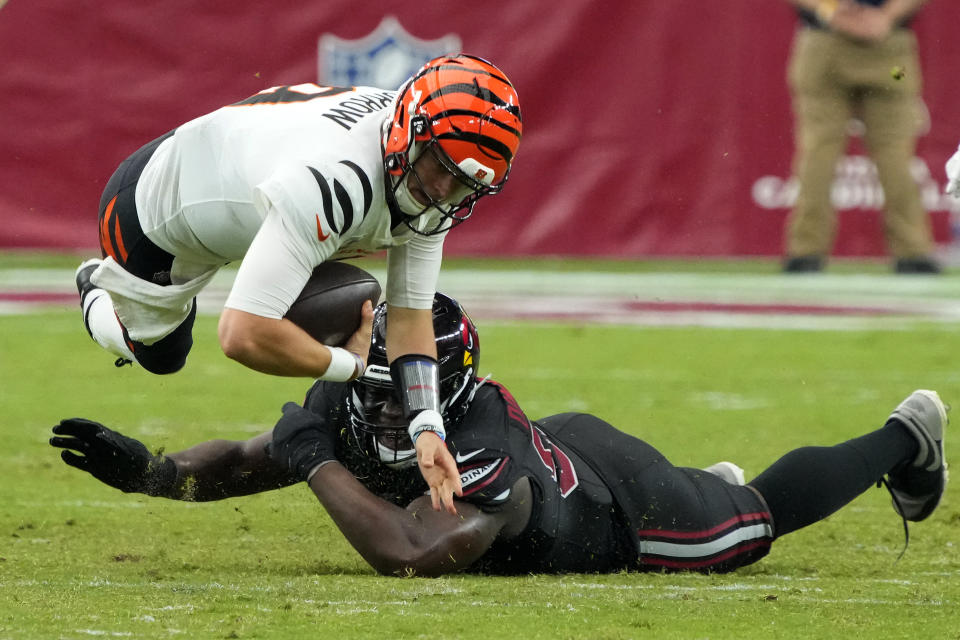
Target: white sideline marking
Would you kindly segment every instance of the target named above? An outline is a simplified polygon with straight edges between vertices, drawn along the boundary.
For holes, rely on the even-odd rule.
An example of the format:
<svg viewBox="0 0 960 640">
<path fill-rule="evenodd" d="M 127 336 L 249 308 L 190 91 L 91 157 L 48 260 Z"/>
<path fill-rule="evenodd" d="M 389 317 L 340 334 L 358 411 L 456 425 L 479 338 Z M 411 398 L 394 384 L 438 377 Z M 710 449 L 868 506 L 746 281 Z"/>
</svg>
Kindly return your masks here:
<svg viewBox="0 0 960 640">
<path fill-rule="evenodd" d="M 812 604 L 859 604 L 889 606 L 956 606 L 956 602 L 949 600 L 858 598 L 824 598 L 822 588 L 789 586 L 788 590 L 765 581 L 761 583 L 737 582 L 729 584 L 693 586 L 669 584 L 609 584 L 574 582 L 557 582 L 556 587 L 561 589 L 609 591 L 644 591 L 644 597 L 659 600 L 675 600 L 699 593 L 711 601 L 730 601 L 743 602 L 744 593 L 771 594 L 791 603 Z M 398 608 L 404 610 L 431 606 L 423 600 L 418 600 L 416 596 L 437 591 L 412 589 L 413 600 L 391 600 L 287 598 L 293 602 L 312 606 L 321 605 L 334 607 L 338 615 L 379 614 L 383 609 Z M 83 583 L 87 587 L 109 587 L 150 588 L 164 591 L 177 582 L 123 582 L 97 578 Z M 212 582 L 199 585 L 190 583 L 192 588 L 237 591 L 274 592 L 276 587 L 252 587 Z M 472 607 L 490 608 L 526 607 L 524 602 L 510 603 L 473 600 L 468 604 Z M 194 605 L 177 605 L 148 606 L 147 611 L 194 611 Z M 779 580 L 783 582 L 818 582 L 818 577 L 765 576 L 766 580 Z M 31 579 L 12 582 L 0 581 L 0 586 L 32 587 L 47 583 Z M 913 582 L 891 579 L 863 579 L 860 583 L 900 584 Z M 577 606 L 582 609 L 595 610 L 600 608 L 589 600 L 577 601 Z M 76 630 L 91 635 L 117 635 L 121 632 L 99 632 L 95 630 Z M 461 593 L 459 588 L 440 589 L 439 593 L 454 594 Z M 557 608 L 572 610 L 572 605 L 566 604 Z M 958 572 L 948 572 L 940 575 L 957 575 Z M 416 612 L 421 617 L 431 614 Z M 179 632 L 170 628 L 171 633 Z"/>
<path fill-rule="evenodd" d="M 722 328 L 761 328 L 830 330 L 907 329 L 919 322 L 930 322 L 951 328 L 960 321 L 960 283 L 953 276 L 915 277 L 890 275 L 822 274 L 811 276 L 790 276 L 775 274 L 549 272 L 453 269 L 441 272 L 439 289 L 457 298 L 474 318 L 488 323 L 502 321 L 653 326 L 702 326 Z M 56 310 L 77 309 L 73 271 L 52 269 L 0 270 L 0 314 L 26 313 L 32 310 Z M 236 272 L 230 269 L 222 270 L 198 299 L 198 311 L 203 314 L 219 314 Z M 17 301 L 17 295 L 38 293 L 62 295 L 57 300 Z M 385 271 L 371 268 L 372 274 L 385 283 Z"/>
</svg>

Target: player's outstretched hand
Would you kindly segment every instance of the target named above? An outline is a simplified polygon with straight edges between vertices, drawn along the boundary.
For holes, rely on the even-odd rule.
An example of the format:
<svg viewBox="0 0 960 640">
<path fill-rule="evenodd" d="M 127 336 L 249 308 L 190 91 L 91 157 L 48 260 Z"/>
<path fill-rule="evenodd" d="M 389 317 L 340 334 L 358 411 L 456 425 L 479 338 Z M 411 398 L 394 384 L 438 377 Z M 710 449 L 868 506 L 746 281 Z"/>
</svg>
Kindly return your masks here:
<svg viewBox="0 0 960 640">
<path fill-rule="evenodd" d="M 361 320 L 358 328 L 344 346 L 345 349 L 357 355 L 362 359 L 364 364 L 368 362 L 370 344 L 372 335 L 373 313 L 373 307 L 371 302 L 368 300 L 363 303 L 361 310 Z M 364 371 L 358 371 L 357 377 L 363 375 Z"/>
<path fill-rule="evenodd" d="M 283 415 L 274 428 L 271 441 L 267 447 L 267 453 L 275 461 L 288 469 L 293 476 L 300 480 L 308 481 L 313 471 L 324 463 L 335 460 L 336 432 L 322 417 L 292 402 L 286 402 L 282 409 Z"/>
<path fill-rule="evenodd" d="M 462 487 L 458 468 L 444 441 L 435 432 L 425 431 L 418 436 L 415 445 L 419 467 L 422 474 L 429 487 L 433 509 L 437 511 L 441 510 L 441 506 L 454 516 L 457 512 L 453 495 L 462 496 Z"/>
<path fill-rule="evenodd" d="M 150 495 L 163 495 L 175 484 L 177 473 L 176 464 L 168 458 L 151 454 L 141 442 L 123 435 L 96 422 L 80 418 L 64 419 L 52 429 L 55 436 L 48 441 L 52 446 L 63 449 L 61 457 L 65 463 L 88 472 L 102 482 L 127 493 L 138 492 Z"/>
</svg>

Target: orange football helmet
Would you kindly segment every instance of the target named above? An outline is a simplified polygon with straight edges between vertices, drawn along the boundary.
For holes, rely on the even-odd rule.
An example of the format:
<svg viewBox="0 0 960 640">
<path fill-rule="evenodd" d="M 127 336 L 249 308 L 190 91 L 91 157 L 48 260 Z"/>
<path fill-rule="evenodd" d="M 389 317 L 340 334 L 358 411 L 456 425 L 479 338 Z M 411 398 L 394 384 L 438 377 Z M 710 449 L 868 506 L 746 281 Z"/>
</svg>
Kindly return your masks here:
<svg viewBox="0 0 960 640">
<path fill-rule="evenodd" d="M 436 58 L 428 62 L 399 89 L 395 102 L 393 117 L 385 123 L 382 142 L 388 195 L 392 209 L 399 208 L 408 226 L 419 234 L 430 235 L 445 231 L 469 218 L 477 200 L 482 196 L 499 192 L 505 183 L 522 134 L 522 121 L 517 93 L 505 75 L 491 63 L 478 57 L 461 54 Z M 456 188 L 442 201 L 433 200 L 425 205 L 413 200 L 408 191 L 406 181 L 417 159 L 430 148 L 444 168 L 456 178 Z M 431 209 L 437 209 L 441 214 L 438 224 L 427 230 L 415 229 L 411 219 Z"/>
</svg>

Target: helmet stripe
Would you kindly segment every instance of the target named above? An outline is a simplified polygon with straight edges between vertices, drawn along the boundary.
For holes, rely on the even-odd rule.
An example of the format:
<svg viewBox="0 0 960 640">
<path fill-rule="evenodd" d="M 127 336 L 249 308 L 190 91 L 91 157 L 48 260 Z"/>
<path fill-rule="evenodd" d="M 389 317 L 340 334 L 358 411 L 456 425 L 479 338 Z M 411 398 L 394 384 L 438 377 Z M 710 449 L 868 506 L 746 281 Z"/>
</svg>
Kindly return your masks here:
<svg viewBox="0 0 960 640">
<path fill-rule="evenodd" d="M 485 68 L 481 69 L 466 67 L 458 63 L 447 63 L 423 68 L 413 79 L 418 79 L 429 73 L 435 73 L 443 70 L 467 73 L 486 76 L 498 80 L 503 83 L 512 87 L 512 83 L 504 77 Z"/>
<path fill-rule="evenodd" d="M 521 134 L 517 129 L 489 115 L 480 113 L 476 111 L 464 109 L 450 109 L 438 113 L 432 118 L 436 119 L 461 116 L 468 117 L 475 117 L 480 119 L 485 123 L 494 125 L 518 137 L 519 138 Z M 519 119 L 519 114 L 516 112 L 514 107 L 506 107 L 506 110 Z"/>
<path fill-rule="evenodd" d="M 474 98 L 479 98 L 495 106 L 506 107 L 508 103 L 491 90 L 479 86 L 475 83 L 450 83 L 440 87 L 424 98 L 422 105 L 425 105 L 438 98 L 452 96 L 458 94 L 464 94 Z"/>
<path fill-rule="evenodd" d="M 469 132 L 441 134 L 436 137 L 440 141 L 449 140 L 454 141 L 471 142 L 477 145 L 482 150 L 489 155 L 492 153 L 502 158 L 509 164 L 512 159 L 512 153 L 509 146 L 494 138 Z"/>
</svg>

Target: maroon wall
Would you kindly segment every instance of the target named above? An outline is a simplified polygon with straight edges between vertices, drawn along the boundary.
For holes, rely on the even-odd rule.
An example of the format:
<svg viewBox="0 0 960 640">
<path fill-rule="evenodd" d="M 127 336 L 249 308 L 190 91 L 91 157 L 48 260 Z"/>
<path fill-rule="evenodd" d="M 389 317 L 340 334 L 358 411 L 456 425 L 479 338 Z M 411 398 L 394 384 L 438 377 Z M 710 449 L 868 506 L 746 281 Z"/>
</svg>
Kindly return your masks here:
<svg viewBox="0 0 960 640">
<path fill-rule="evenodd" d="M 510 76 L 519 91 L 524 111 L 525 134 L 510 182 L 502 195 L 480 202 L 475 219 L 449 236 L 447 254 L 474 255 L 578 254 L 619 256 L 774 255 L 780 253 L 782 224 L 791 198 L 792 123 L 784 71 L 794 24 L 793 14 L 784 0 L 731 0 L 712 2 L 490 0 L 479 4 L 436 0 L 408 4 L 406 13 L 396 15 L 405 30 L 423 41 L 457 35 L 464 51 L 490 58 Z M 95 218 L 100 191 L 116 165 L 134 149 L 184 121 L 273 85 L 318 81 L 318 38 L 327 33 L 349 41 L 369 35 L 397 3 L 346 0 L 249 2 L 244 0 L 103 0 L 73 3 L 51 0 L 10 0 L 0 11 L 0 247 L 95 247 L 97 236 Z M 954 33 L 960 7 L 949 0 L 932 0 L 918 19 L 925 73 L 925 96 L 933 125 L 920 142 L 917 169 L 940 242 L 948 239 L 950 201 L 939 197 L 944 181 L 943 165 L 960 139 L 960 113 L 955 100 L 960 41 Z M 847 163 L 838 255 L 880 255 L 884 251 L 873 180 L 855 158 Z"/>
</svg>

